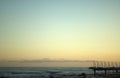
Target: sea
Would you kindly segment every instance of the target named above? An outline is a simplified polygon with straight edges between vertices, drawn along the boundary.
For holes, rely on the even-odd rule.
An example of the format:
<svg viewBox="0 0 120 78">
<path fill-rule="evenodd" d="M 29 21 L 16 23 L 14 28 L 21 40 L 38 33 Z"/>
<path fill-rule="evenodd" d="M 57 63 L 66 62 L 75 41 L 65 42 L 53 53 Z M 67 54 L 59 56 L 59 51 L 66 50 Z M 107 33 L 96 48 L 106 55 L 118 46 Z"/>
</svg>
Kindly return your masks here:
<svg viewBox="0 0 120 78">
<path fill-rule="evenodd" d="M 91 74 L 93 73 L 92 70 L 91 70 L 86 67 L 0 67 L 0 78 L 80 78 L 81 74 Z"/>
</svg>

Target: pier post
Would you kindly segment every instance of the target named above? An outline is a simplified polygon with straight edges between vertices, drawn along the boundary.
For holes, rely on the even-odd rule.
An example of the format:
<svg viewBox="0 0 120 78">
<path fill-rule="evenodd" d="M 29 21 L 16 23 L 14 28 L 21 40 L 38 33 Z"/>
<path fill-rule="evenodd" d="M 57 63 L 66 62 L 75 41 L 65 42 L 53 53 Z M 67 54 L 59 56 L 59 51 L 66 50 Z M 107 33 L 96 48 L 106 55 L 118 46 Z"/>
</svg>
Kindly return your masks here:
<svg viewBox="0 0 120 78">
<path fill-rule="evenodd" d="M 104 72 L 105 70 L 105 77 L 107 74 L 107 70 L 105 68 Z"/>
<path fill-rule="evenodd" d="M 94 69 L 94 76 L 96 76 L 96 69 Z"/>
<path fill-rule="evenodd" d="M 116 68 L 116 74 L 118 74 L 118 70 Z"/>
</svg>

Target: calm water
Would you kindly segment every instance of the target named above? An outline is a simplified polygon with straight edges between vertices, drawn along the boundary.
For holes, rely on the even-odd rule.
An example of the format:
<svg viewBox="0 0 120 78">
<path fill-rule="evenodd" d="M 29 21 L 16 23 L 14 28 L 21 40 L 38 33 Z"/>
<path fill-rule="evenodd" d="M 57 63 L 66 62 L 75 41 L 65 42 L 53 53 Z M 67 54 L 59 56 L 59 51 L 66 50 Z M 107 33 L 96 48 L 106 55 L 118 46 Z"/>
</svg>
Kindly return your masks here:
<svg viewBox="0 0 120 78">
<path fill-rule="evenodd" d="M 78 76 L 79 75 L 82 73 L 90 74 L 93 72 L 87 68 L 83 68 L 73 67 L 0 67 L 0 78 L 65 78 L 67 77 L 63 77 L 61 76 L 70 75 L 70 76 L 74 75 Z"/>
</svg>

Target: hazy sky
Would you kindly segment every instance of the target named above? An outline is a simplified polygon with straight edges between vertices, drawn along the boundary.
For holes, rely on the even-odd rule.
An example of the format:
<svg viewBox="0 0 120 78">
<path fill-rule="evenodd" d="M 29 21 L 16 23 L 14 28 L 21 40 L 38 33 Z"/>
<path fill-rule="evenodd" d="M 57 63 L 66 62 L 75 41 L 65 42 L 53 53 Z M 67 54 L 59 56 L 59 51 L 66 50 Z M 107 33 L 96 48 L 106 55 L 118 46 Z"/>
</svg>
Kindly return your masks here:
<svg viewBox="0 0 120 78">
<path fill-rule="evenodd" d="M 92 60 L 103 60 L 120 61 L 120 0 L 0 0 L 0 60 L 22 60 L 26 59 L 29 60 L 47 58 L 57 59 L 61 59 Z"/>
</svg>

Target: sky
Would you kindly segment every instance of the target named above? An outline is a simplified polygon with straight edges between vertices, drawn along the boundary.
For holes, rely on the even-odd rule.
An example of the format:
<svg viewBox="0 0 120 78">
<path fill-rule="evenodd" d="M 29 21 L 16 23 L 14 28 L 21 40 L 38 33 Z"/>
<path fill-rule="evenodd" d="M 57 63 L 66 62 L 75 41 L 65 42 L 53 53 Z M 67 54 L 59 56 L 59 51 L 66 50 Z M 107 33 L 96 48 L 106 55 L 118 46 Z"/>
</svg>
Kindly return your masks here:
<svg viewBox="0 0 120 78">
<path fill-rule="evenodd" d="M 45 58 L 52 59 L 57 59 L 78 60 L 95 60 L 116 61 L 120 61 L 120 1 L 118 0 L 0 0 L 0 60 L 36 60 Z"/>
</svg>

